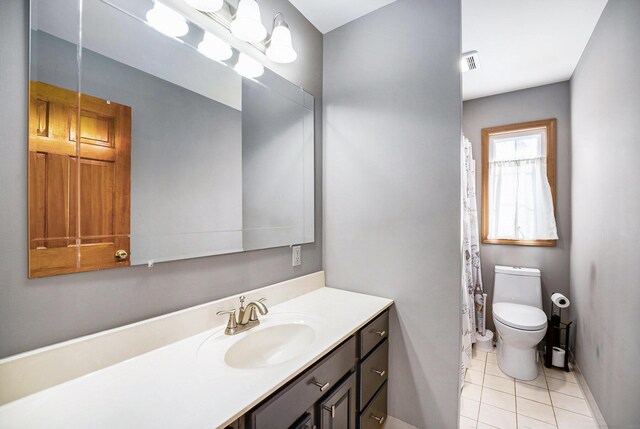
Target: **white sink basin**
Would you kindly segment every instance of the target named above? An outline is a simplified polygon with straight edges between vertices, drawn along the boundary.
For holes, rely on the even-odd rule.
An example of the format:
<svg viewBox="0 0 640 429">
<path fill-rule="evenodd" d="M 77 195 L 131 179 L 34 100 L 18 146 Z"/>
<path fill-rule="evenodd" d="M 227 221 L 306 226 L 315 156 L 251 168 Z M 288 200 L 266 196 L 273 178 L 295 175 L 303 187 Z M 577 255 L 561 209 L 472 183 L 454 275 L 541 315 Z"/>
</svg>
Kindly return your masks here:
<svg viewBox="0 0 640 429">
<path fill-rule="evenodd" d="M 286 323 L 266 327 L 251 331 L 243 338 L 231 345 L 224 355 L 224 362 L 231 367 L 241 369 L 256 369 L 280 364 L 292 359 L 306 351 L 306 348 L 312 344 L 316 335 L 314 328 L 306 324 L 300 323 Z"/>
</svg>

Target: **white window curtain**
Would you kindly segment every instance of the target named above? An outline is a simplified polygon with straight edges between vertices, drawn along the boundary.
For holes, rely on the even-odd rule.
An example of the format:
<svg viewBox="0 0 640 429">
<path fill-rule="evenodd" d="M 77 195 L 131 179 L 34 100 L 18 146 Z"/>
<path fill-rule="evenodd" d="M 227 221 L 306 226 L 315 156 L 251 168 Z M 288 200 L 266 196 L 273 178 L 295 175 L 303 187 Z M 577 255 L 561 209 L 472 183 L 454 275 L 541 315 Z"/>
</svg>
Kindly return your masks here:
<svg viewBox="0 0 640 429">
<path fill-rule="evenodd" d="M 552 196 L 547 174 L 546 129 L 535 129 L 521 132 L 495 135 L 489 138 L 489 224 L 488 239 L 525 240 L 549 240 L 558 238 Z"/>
</svg>

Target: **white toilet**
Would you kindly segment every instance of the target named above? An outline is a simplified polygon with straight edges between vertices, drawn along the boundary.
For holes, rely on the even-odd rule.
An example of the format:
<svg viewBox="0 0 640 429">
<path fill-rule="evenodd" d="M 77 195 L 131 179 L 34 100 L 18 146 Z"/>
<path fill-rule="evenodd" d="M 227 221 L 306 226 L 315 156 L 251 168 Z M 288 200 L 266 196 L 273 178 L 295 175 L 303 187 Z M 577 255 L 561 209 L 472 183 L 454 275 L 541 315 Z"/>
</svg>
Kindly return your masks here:
<svg viewBox="0 0 640 429">
<path fill-rule="evenodd" d="M 495 266 L 495 275 L 492 306 L 494 323 L 498 334 L 497 346 L 498 364 L 501 370 L 508 375 L 521 380 L 534 380 L 537 376 L 537 346 L 544 336 L 547 329 L 547 316 L 542 310 L 542 295 L 540 275 L 540 269 L 530 268 Z"/>
</svg>

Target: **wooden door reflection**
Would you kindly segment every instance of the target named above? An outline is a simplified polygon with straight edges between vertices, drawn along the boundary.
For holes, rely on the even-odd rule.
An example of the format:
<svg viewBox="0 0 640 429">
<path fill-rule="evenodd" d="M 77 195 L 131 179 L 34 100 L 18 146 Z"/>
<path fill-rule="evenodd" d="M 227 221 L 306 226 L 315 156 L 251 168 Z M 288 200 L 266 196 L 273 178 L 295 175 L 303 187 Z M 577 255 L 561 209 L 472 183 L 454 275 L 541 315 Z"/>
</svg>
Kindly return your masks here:
<svg viewBox="0 0 640 429">
<path fill-rule="evenodd" d="M 30 82 L 29 158 L 29 277 L 37 277 L 125 266 L 129 265 L 130 184 L 131 109 L 127 106 L 86 95 L 78 96 L 77 92 L 40 82 Z"/>
</svg>

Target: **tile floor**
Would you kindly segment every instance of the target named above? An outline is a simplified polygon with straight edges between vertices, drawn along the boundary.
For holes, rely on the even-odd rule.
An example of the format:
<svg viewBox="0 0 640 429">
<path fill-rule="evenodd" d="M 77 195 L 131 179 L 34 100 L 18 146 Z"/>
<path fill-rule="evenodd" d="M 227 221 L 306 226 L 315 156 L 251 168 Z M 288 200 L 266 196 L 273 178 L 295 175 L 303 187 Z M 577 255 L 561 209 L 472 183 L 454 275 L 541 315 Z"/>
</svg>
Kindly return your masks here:
<svg viewBox="0 0 640 429">
<path fill-rule="evenodd" d="M 504 374 L 498 367 L 496 353 L 484 353 L 475 351 L 471 367 L 467 369 L 462 394 L 460 412 L 460 429 L 593 429 L 597 427 L 574 373 L 568 373 L 558 369 L 549 369 L 539 364 L 537 379 L 530 381 L 521 381 Z"/>
</svg>

